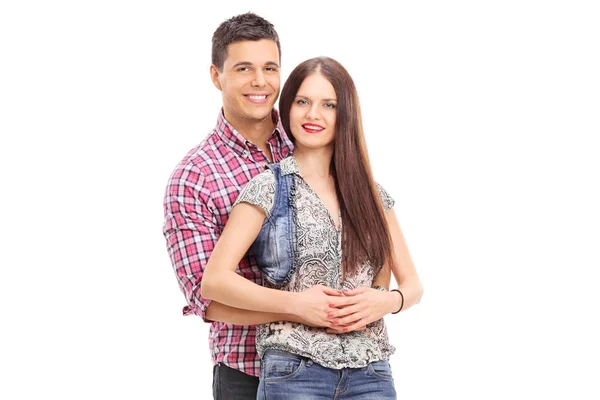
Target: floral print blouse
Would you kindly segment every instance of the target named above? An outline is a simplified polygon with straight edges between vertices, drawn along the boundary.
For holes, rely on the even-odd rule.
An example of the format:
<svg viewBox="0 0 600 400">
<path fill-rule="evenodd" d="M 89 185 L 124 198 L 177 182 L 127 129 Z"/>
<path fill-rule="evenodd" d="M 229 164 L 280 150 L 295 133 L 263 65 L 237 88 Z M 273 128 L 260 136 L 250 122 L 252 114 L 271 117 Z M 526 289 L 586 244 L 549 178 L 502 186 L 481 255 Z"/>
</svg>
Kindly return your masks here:
<svg viewBox="0 0 600 400">
<path fill-rule="evenodd" d="M 369 263 L 360 266 L 356 273 L 348 275 L 343 283 L 341 272 L 341 228 L 338 230 L 327 208 L 318 196 L 303 179 L 292 155 L 280 161 L 282 175 L 294 174 L 295 189 L 292 193 L 293 199 L 292 206 L 295 207 L 297 240 L 296 263 L 296 270 L 289 282 L 279 289 L 288 291 L 301 292 L 319 284 L 341 290 L 349 290 L 362 286 L 372 287 L 374 272 Z M 302 324 L 283 321 L 275 322 L 257 326 L 256 347 L 261 358 L 266 349 L 278 349 L 309 358 L 323 366 L 334 369 L 363 367 L 372 362 L 388 359 L 395 349 L 389 342 L 384 320 L 382 319 L 367 326 L 365 330 L 339 334 L 327 334 L 323 328 L 312 328 Z M 267 169 L 255 177 L 245 186 L 235 203 L 246 202 L 261 207 L 268 216 L 273 206 L 275 190 L 275 180 L 272 171 Z M 394 201 L 381 186 L 377 185 L 380 197 L 385 211 L 393 207 Z M 338 214 L 338 226 L 341 226 L 341 218 Z M 269 286 L 269 282 L 264 281 L 264 286 Z"/>
</svg>

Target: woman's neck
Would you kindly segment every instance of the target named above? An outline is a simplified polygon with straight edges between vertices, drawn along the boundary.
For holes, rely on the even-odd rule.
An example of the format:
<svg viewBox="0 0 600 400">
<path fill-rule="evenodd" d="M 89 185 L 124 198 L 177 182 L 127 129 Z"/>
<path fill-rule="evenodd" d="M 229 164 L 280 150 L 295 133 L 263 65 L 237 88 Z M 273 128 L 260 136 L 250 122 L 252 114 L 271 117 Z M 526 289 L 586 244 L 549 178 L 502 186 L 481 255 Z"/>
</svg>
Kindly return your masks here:
<svg viewBox="0 0 600 400">
<path fill-rule="evenodd" d="M 316 178 L 328 178 L 331 174 L 331 169 L 330 167 L 334 150 L 330 148 L 310 149 L 306 150 L 301 148 L 295 148 L 293 155 L 298 165 L 301 174 L 305 179 L 313 177 Z"/>
</svg>

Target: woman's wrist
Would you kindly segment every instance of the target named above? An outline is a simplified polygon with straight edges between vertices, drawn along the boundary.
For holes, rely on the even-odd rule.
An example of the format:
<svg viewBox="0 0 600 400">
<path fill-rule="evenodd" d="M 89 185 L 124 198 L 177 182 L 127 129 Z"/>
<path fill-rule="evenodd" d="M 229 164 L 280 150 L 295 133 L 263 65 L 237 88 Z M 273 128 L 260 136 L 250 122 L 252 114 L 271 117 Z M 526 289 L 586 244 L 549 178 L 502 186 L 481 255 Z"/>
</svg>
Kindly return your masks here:
<svg viewBox="0 0 600 400">
<path fill-rule="evenodd" d="M 389 292 L 394 295 L 395 303 L 394 310 L 390 313 L 395 314 L 396 314 L 400 312 L 404 307 L 404 296 L 401 290 L 399 289 L 393 289 Z"/>
<path fill-rule="evenodd" d="M 298 318 L 302 318 L 302 309 L 303 309 L 302 305 L 301 296 L 302 292 L 296 292 L 280 291 L 283 295 L 281 300 L 283 305 L 282 313 L 296 316 Z M 298 322 L 297 320 L 292 322 Z"/>
<path fill-rule="evenodd" d="M 403 307 L 404 300 L 403 295 L 398 289 L 393 289 L 389 291 L 385 288 L 381 286 L 373 286 L 373 288 L 387 293 L 389 301 L 388 300 L 388 305 L 387 309 L 388 313 L 394 314 L 400 312 Z"/>
</svg>

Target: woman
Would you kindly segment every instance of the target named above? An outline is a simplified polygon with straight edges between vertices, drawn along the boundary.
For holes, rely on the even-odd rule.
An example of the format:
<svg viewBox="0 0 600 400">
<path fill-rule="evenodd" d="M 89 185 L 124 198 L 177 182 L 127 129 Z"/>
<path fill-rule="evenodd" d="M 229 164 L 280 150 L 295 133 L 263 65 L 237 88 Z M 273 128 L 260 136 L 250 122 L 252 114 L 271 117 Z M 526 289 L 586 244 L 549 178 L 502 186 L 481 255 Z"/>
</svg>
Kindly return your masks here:
<svg viewBox="0 0 600 400">
<path fill-rule="evenodd" d="M 394 201 L 373 179 L 364 141 L 358 97 L 353 81 L 343 66 L 333 59 L 322 57 L 303 62 L 291 73 L 281 93 L 279 107 L 283 128 L 292 135 L 295 147 L 293 155 L 273 165 L 248 183 L 233 206 L 228 222 L 211 256 L 202 281 L 202 296 L 235 307 L 259 311 L 285 313 L 297 316 L 306 323 L 280 322 L 260 325 L 257 330 L 257 349 L 263 360 L 258 399 L 277 398 L 396 399 L 388 358 L 395 350 L 389 342 L 382 315 L 403 311 L 420 301 L 422 288 L 392 207 Z M 263 269 L 264 286 L 257 285 L 236 274 L 235 269 L 240 259 L 250 249 Z M 377 286 L 388 286 L 390 268 L 399 286 L 393 292 Z"/>
</svg>

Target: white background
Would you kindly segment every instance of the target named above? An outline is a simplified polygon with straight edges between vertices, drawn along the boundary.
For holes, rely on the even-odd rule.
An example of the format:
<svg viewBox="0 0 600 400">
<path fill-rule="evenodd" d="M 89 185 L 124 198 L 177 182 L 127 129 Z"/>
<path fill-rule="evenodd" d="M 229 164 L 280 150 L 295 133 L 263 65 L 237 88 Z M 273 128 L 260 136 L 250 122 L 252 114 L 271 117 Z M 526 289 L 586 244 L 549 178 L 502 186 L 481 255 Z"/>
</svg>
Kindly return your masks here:
<svg viewBox="0 0 600 400">
<path fill-rule="evenodd" d="M 600 15 L 595 1 L 420 1 L 351 3 L 330 1 L 277 2 L 123 1 L 5 1 L 0 7 L 0 159 L 2 234 L 0 258 L 1 399 L 141 399 L 210 398 L 212 374 L 207 342 L 208 327 L 199 318 L 180 315 L 184 302 L 169 261 L 162 232 L 162 196 L 169 174 L 186 152 L 204 138 L 215 124 L 221 99 L 209 78 L 211 35 L 223 19 L 251 10 L 274 22 L 283 46 L 282 79 L 303 59 L 326 54 L 342 62 L 354 77 L 361 97 L 368 144 L 376 177 L 396 199 L 396 210 L 426 291 L 421 304 L 400 315 L 386 317 L 397 352 L 391 360 L 400 399 L 599 399 L 598 269 L 600 265 L 599 161 L 600 105 Z"/>
</svg>

